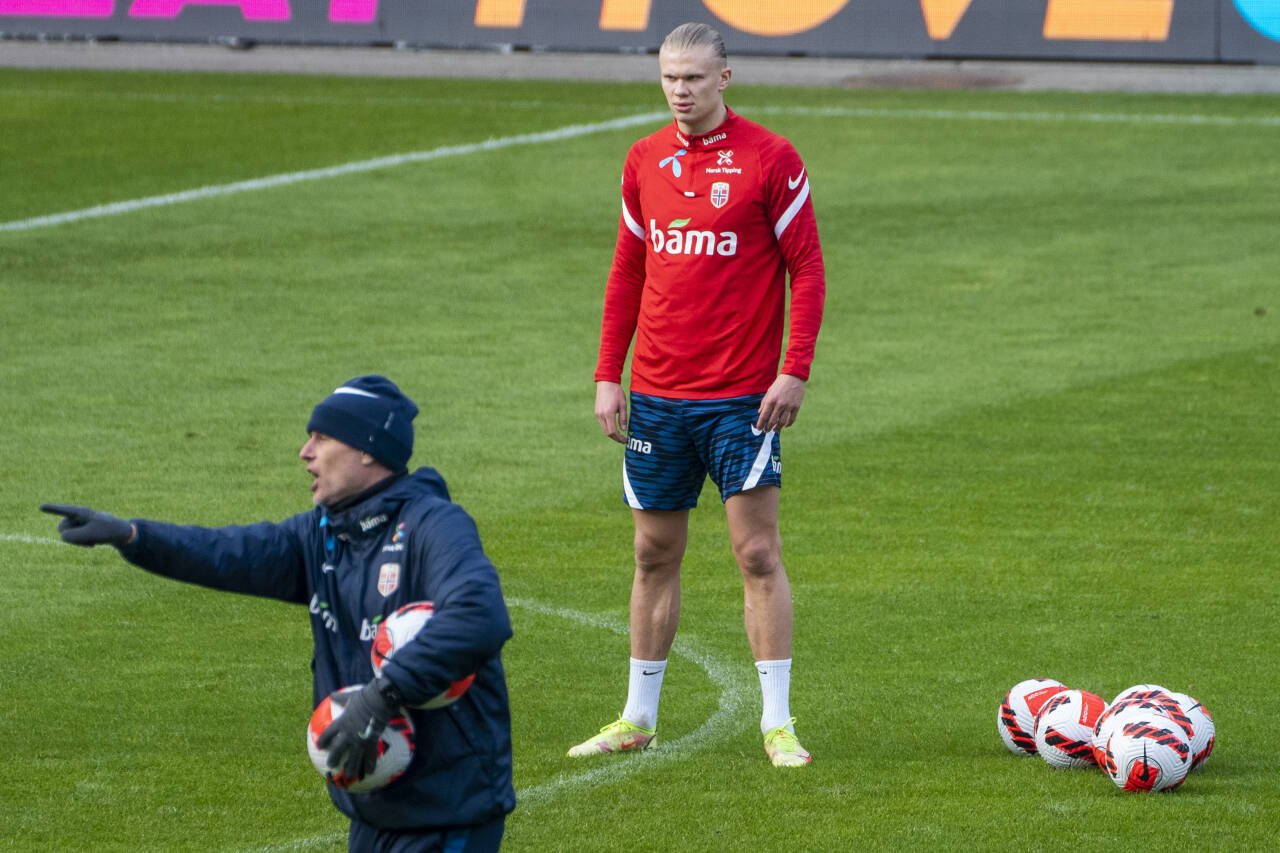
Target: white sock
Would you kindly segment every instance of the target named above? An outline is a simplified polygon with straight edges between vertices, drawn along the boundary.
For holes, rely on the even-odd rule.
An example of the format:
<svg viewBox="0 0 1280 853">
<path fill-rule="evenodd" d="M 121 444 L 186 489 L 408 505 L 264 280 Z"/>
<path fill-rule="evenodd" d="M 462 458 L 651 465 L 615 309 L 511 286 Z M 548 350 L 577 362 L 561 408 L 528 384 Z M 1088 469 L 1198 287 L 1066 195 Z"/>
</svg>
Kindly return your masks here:
<svg viewBox="0 0 1280 853">
<path fill-rule="evenodd" d="M 757 661 L 755 665 L 760 680 L 763 702 L 761 728 L 762 734 L 788 723 L 791 718 L 789 707 L 789 690 L 792 659 L 781 660 Z"/>
<path fill-rule="evenodd" d="M 621 717 L 646 729 L 656 728 L 659 698 L 667 661 L 648 661 L 631 658 L 627 701 Z"/>
</svg>

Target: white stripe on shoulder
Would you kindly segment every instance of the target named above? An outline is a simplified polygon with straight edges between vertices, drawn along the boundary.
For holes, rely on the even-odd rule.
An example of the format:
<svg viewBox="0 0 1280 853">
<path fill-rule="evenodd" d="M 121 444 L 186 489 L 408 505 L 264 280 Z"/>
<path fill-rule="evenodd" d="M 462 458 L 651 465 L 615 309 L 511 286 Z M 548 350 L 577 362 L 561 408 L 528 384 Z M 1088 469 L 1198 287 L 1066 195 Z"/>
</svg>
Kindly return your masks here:
<svg viewBox="0 0 1280 853">
<path fill-rule="evenodd" d="M 336 394 L 351 394 L 376 399 L 378 395 L 367 391 L 349 386 L 343 386 L 336 389 L 333 393 Z"/>
<path fill-rule="evenodd" d="M 645 230 L 641 224 L 637 221 L 628 209 L 624 200 L 622 207 L 622 214 L 625 222 L 628 228 L 635 236 L 643 241 L 647 239 Z"/>
<path fill-rule="evenodd" d="M 806 177 L 803 185 L 795 198 L 783 214 L 774 227 L 775 238 L 780 239 L 788 226 L 798 213 L 809 195 L 809 181 Z"/>
</svg>

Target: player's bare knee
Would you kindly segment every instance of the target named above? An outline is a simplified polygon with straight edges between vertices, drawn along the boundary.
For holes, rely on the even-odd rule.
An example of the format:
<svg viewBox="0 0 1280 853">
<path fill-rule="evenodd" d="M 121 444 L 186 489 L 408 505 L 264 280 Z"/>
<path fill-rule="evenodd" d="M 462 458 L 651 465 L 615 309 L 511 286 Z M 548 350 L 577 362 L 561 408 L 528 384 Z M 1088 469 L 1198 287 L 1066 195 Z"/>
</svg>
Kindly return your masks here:
<svg viewBox="0 0 1280 853">
<path fill-rule="evenodd" d="M 678 570 L 683 554 L 683 542 L 672 542 L 637 536 L 635 542 L 635 560 L 637 570 L 647 574 Z"/>
<path fill-rule="evenodd" d="M 780 542 L 773 537 L 757 536 L 741 542 L 735 542 L 733 548 L 735 558 L 744 577 L 765 579 L 784 574 L 781 558 Z"/>
</svg>

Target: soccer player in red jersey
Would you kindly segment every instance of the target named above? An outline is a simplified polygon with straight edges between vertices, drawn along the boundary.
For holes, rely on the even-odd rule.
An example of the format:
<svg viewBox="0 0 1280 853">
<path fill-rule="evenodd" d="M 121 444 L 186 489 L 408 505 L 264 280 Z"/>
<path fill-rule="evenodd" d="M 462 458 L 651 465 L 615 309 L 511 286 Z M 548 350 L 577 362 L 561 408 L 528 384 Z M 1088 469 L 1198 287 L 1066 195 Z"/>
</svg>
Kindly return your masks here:
<svg viewBox="0 0 1280 853">
<path fill-rule="evenodd" d="M 782 563 L 778 517 L 781 464 L 779 430 L 794 423 L 803 398 L 822 316 L 825 274 L 806 168 L 788 140 L 728 110 L 723 98 L 731 77 L 722 37 L 705 24 L 683 24 L 669 34 L 658 53 L 662 87 L 675 122 L 632 145 L 622 176 L 622 212 L 613 262 L 606 288 L 596 383 L 595 414 L 605 435 L 625 445 L 623 491 L 634 517 L 636 567 L 630 600 L 631 662 L 627 702 L 619 719 L 568 752 L 575 757 L 651 747 L 656 741 L 657 706 L 666 660 L 679 623 L 681 561 L 687 544 L 688 516 L 708 475 L 717 484 L 726 512 L 732 547 L 744 584 L 745 626 L 763 691 L 762 731 L 766 753 L 775 766 L 802 766 L 812 760 L 796 739 L 789 703 L 793 618 L 789 581 Z M 622 388 L 622 369 L 633 342 L 629 395 Z M 791 327 L 783 353 L 784 325 Z"/>
</svg>

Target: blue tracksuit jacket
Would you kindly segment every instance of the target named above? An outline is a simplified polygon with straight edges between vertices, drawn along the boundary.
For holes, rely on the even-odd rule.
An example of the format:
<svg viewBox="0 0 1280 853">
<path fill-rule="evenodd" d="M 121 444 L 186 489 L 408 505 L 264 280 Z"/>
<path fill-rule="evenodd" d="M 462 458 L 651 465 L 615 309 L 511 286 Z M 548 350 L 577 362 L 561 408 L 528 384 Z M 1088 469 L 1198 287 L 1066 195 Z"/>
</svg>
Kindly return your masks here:
<svg viewBox="0 0 1280 853">
<path fill-rule="evenodd" d="M 423 467 L 333 516 L 320 506 L 282 521 L 212 529 L 134 519 L 139 537 L 120 551 L 127 560 L 154 573 L 204 586 L 308 605 L 314 642 L 313 707 L 338 688 L 373 679 L 370 651 L 378 623 L 405 603 L 430 600 L 436 611 L 419 635 L 383 666 L 383 674 L 399 687 L 409 704 L 419 704 L 441 693 L 451 683 L 475 671 L 476 679 L 462 699 L 440 710 L 410 710 L 416 733 L 416 751 L 407 774 L 385 788 L 368 794 L 351 794 L 329 785 L 331 798 L 342 812 L 367 824 L 386 829 L 418 829 L 471 825 L 491 821 L 514 809 L 509 703 L 499 651 L 512 632 L 496 570 L 483 551 L 475 524 L 462 508 L 451 502 L 443 478 L 433 469 Z"/>
</svg>

